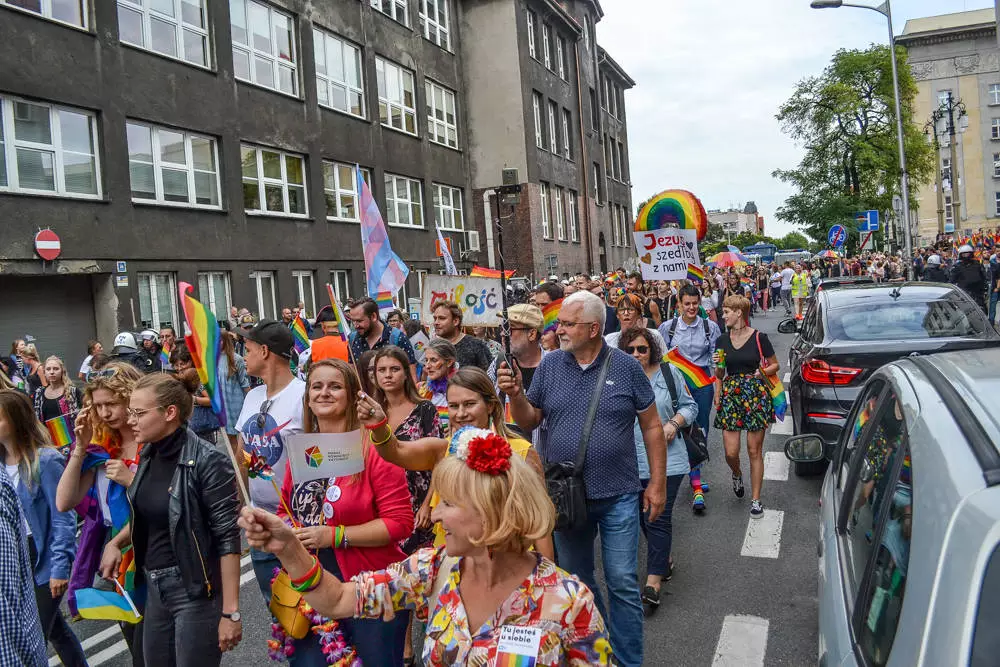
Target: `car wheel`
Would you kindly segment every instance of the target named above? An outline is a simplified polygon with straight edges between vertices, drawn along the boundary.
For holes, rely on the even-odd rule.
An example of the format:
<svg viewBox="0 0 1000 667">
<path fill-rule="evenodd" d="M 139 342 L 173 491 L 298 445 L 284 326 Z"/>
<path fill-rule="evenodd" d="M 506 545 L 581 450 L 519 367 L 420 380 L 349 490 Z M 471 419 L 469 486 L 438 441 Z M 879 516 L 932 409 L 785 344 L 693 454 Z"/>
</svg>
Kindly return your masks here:
<svg viewBox="0 0 1000 667">
<path fill-rule="evenodd" d="M 796 462 L 794 465 L 794 471 L 797 477 L 812 477 L 825 473 L 828 461 L 824 460 L 823 461 L 806 463 L 802 462 Z"/>
</svg>

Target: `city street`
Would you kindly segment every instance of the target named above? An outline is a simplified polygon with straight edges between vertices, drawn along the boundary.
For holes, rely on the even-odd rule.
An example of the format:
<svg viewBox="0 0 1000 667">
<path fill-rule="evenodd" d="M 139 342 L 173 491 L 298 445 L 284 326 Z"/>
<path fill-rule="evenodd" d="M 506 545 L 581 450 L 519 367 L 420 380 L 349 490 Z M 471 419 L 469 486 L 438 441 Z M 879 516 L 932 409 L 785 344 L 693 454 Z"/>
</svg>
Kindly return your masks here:
<svg viewBox="0 0 1000 667">
<path fill-rule="evenodd" d="M 674 510 L 674 576 L 665 586 L 662 606 L 645 624 L 645 664 L 701 666 L 808 665 L 817 659 L 817 500 L 821 478 L 796 478 L 781 450 L 791 425 L 790 416 L 773 428 L 765 440 L 764 518 L 756 520 L 749 519 L 749 473 L 744 452 L 744 477 L 748 486 L 747 497 L 738 500 L 732 493 L 722 449 L 721 434 L 713 430 L 709 439 L 712 458 L 703 477 L 709 481 L 711 490 L 706 499 L 708 510 L 702 517 L 691 513 L 691 488 L 683 485 Z M 270 631 L 270 618 L 253 577 L 248 555 L 243 558 L 241 610 L 244 616 L 244 638 L 238 649 L 224 658 L 223 665 L 267 665 L 266 644 Z M 131 664 L 117 625 L 82 621 L 73 626 L 83 642 L 91 666 L 125 667 Z M 786 364 L 792 336 L 774 333 L 783 314 L 773 312 L 752 322 L 771 336 L 779 362 Z M 640 581 L 644 580 L 645 543 L 640 544 Z M 54 658 L 49 665 L 61 664 Z"/>
</svg>

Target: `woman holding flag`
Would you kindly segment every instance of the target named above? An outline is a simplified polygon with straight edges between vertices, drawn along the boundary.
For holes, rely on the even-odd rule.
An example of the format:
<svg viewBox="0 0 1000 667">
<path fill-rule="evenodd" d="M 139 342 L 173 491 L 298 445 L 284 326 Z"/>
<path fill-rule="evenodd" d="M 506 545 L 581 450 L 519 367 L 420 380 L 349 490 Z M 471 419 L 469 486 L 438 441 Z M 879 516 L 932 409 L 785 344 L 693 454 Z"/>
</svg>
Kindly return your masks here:
<svg viewBox="0 0 1000 667">
<path fill-rule="evenodd" d="M 58 356 L 51 356 L 46 359 L 43 369 L 48 386 L 37 388 L 33 396 L 34 410 L 39 420 L 44 423 L 65 416 L 71 420 L 75 418 L 78 408 L 82 402 L 80 392 L 69 379 L 63 362 Z"/>
<path fill-rule="evenodd" d="M 75 518 L 71 511 L 61 512 L 56 505 L 56 490 L 65 465 L 63 456 L 51 444 L 47 433 L 33 413 L 31 403 L 25 395 L 15 391 L 0 391 L 0 448 L 4 455 L 6 472 L 15 489 L 26 520 L 29 556 L 34 570 L 34 591 L 43 634 L 52 645 L 62 664 L 68 667 L 86 666 L 86 657 L 80 642 L 68 625 L 59 608 L 61 600 L 67 589 L 76 548 L 75 533 Z"/>
<path fill-rule="evenodd" d="M 405 472 L 399 467 L 382 459 L 370 443 L 377 442 L 370 427 L 363 446 L 364 469 L 353 476 L 294 481 L 290 463 L 286 463 L 278 515 L 290 523 L 301 545 L 316 554 L 324 569 L 345 581 L 365 570 L 380 570 L 406 558 L 398 543 L 412 534 L 414 522 Z M 325 359 L 310 364 L 303 404 L 303 433 L 351 433 L 361 429 L 357 403 L 362 393 L 358 377 L 347 363 L 338 359 Z M 402 667 L 409 616 L 405 611 L 390 621 L 353 619 L 342 621 L 340 627 L 348 646 L 352 646 L 363 664 Z M 291 646 L 290 664 L 309 667 L 328 664 L 321 641 L 321 633 L 318 629 L 299 641 L 280 636 L 284 647 Z M 315 618 L 313 628 L 322 627 L 329 620 Z M 377 425 L 386 426 L 389 422 L 383 417 Z M 379 353 L 397 348 L 385 347 Z"/>
</svg>

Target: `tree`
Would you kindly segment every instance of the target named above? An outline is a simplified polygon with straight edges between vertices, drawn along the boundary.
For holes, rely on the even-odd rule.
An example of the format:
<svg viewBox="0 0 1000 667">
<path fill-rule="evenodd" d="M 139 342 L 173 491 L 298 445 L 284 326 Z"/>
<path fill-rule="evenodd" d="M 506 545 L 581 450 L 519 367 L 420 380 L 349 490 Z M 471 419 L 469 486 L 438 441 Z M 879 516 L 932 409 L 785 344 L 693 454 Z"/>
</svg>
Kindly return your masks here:
<svg viewBox="0 0 1000 667">
<path fill-rule="evenodd" d="M 777 217 L 800 227 L 817 243 L 825 246 L 828 229 L 835 224 L 844 224 L 853 236 L 857 235 L 854 217 L 858 211 L 869 209 L 890 211 L 893 196 L 899 193 L 900 181 L 889 46 L 874 45 L 865 50 L 839 50 L 821 76 L 800 80 L 794 93 L 780 108 L 776 117 L 785 133 L 805 146 L 805 155 L 795 169 L 773 171 L 773 176 L 793 186 L 796 190 L 777 211 Z M 934 168 L 932 151 L 913 119 L 913 102 L 917 89 L 909 68 L 905 49 L 898 47 L 897 52 L 904 132 L 904 142 L 911 184 L 918 186 L 929 182 Z"/>
<path fill-rule="evenodd" d="M 790 232 L 780 239 L 776 240 L 776 244 L 780 250 L 807 248 L 810 246 L 810 242 L 804 234 L 797 232 Z"/>
</svg>

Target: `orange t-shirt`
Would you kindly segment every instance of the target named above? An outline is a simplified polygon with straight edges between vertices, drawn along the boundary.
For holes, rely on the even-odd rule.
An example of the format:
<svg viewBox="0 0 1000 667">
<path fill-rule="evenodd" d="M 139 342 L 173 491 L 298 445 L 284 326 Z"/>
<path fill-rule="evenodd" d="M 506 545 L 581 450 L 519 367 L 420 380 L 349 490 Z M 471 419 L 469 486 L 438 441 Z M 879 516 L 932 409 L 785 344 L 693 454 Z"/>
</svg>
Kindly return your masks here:
<svg viewBox="0 0 1000 667">
<path fill-rule="evenodd" d="M 340 359 L 346 362 L 350 362 L 348 343 L 339 336 L 324 336 L 313 341 L 311 346 L 310 361 L 316 361 L 329 358 L 335 358 Z"/>
</svg>

